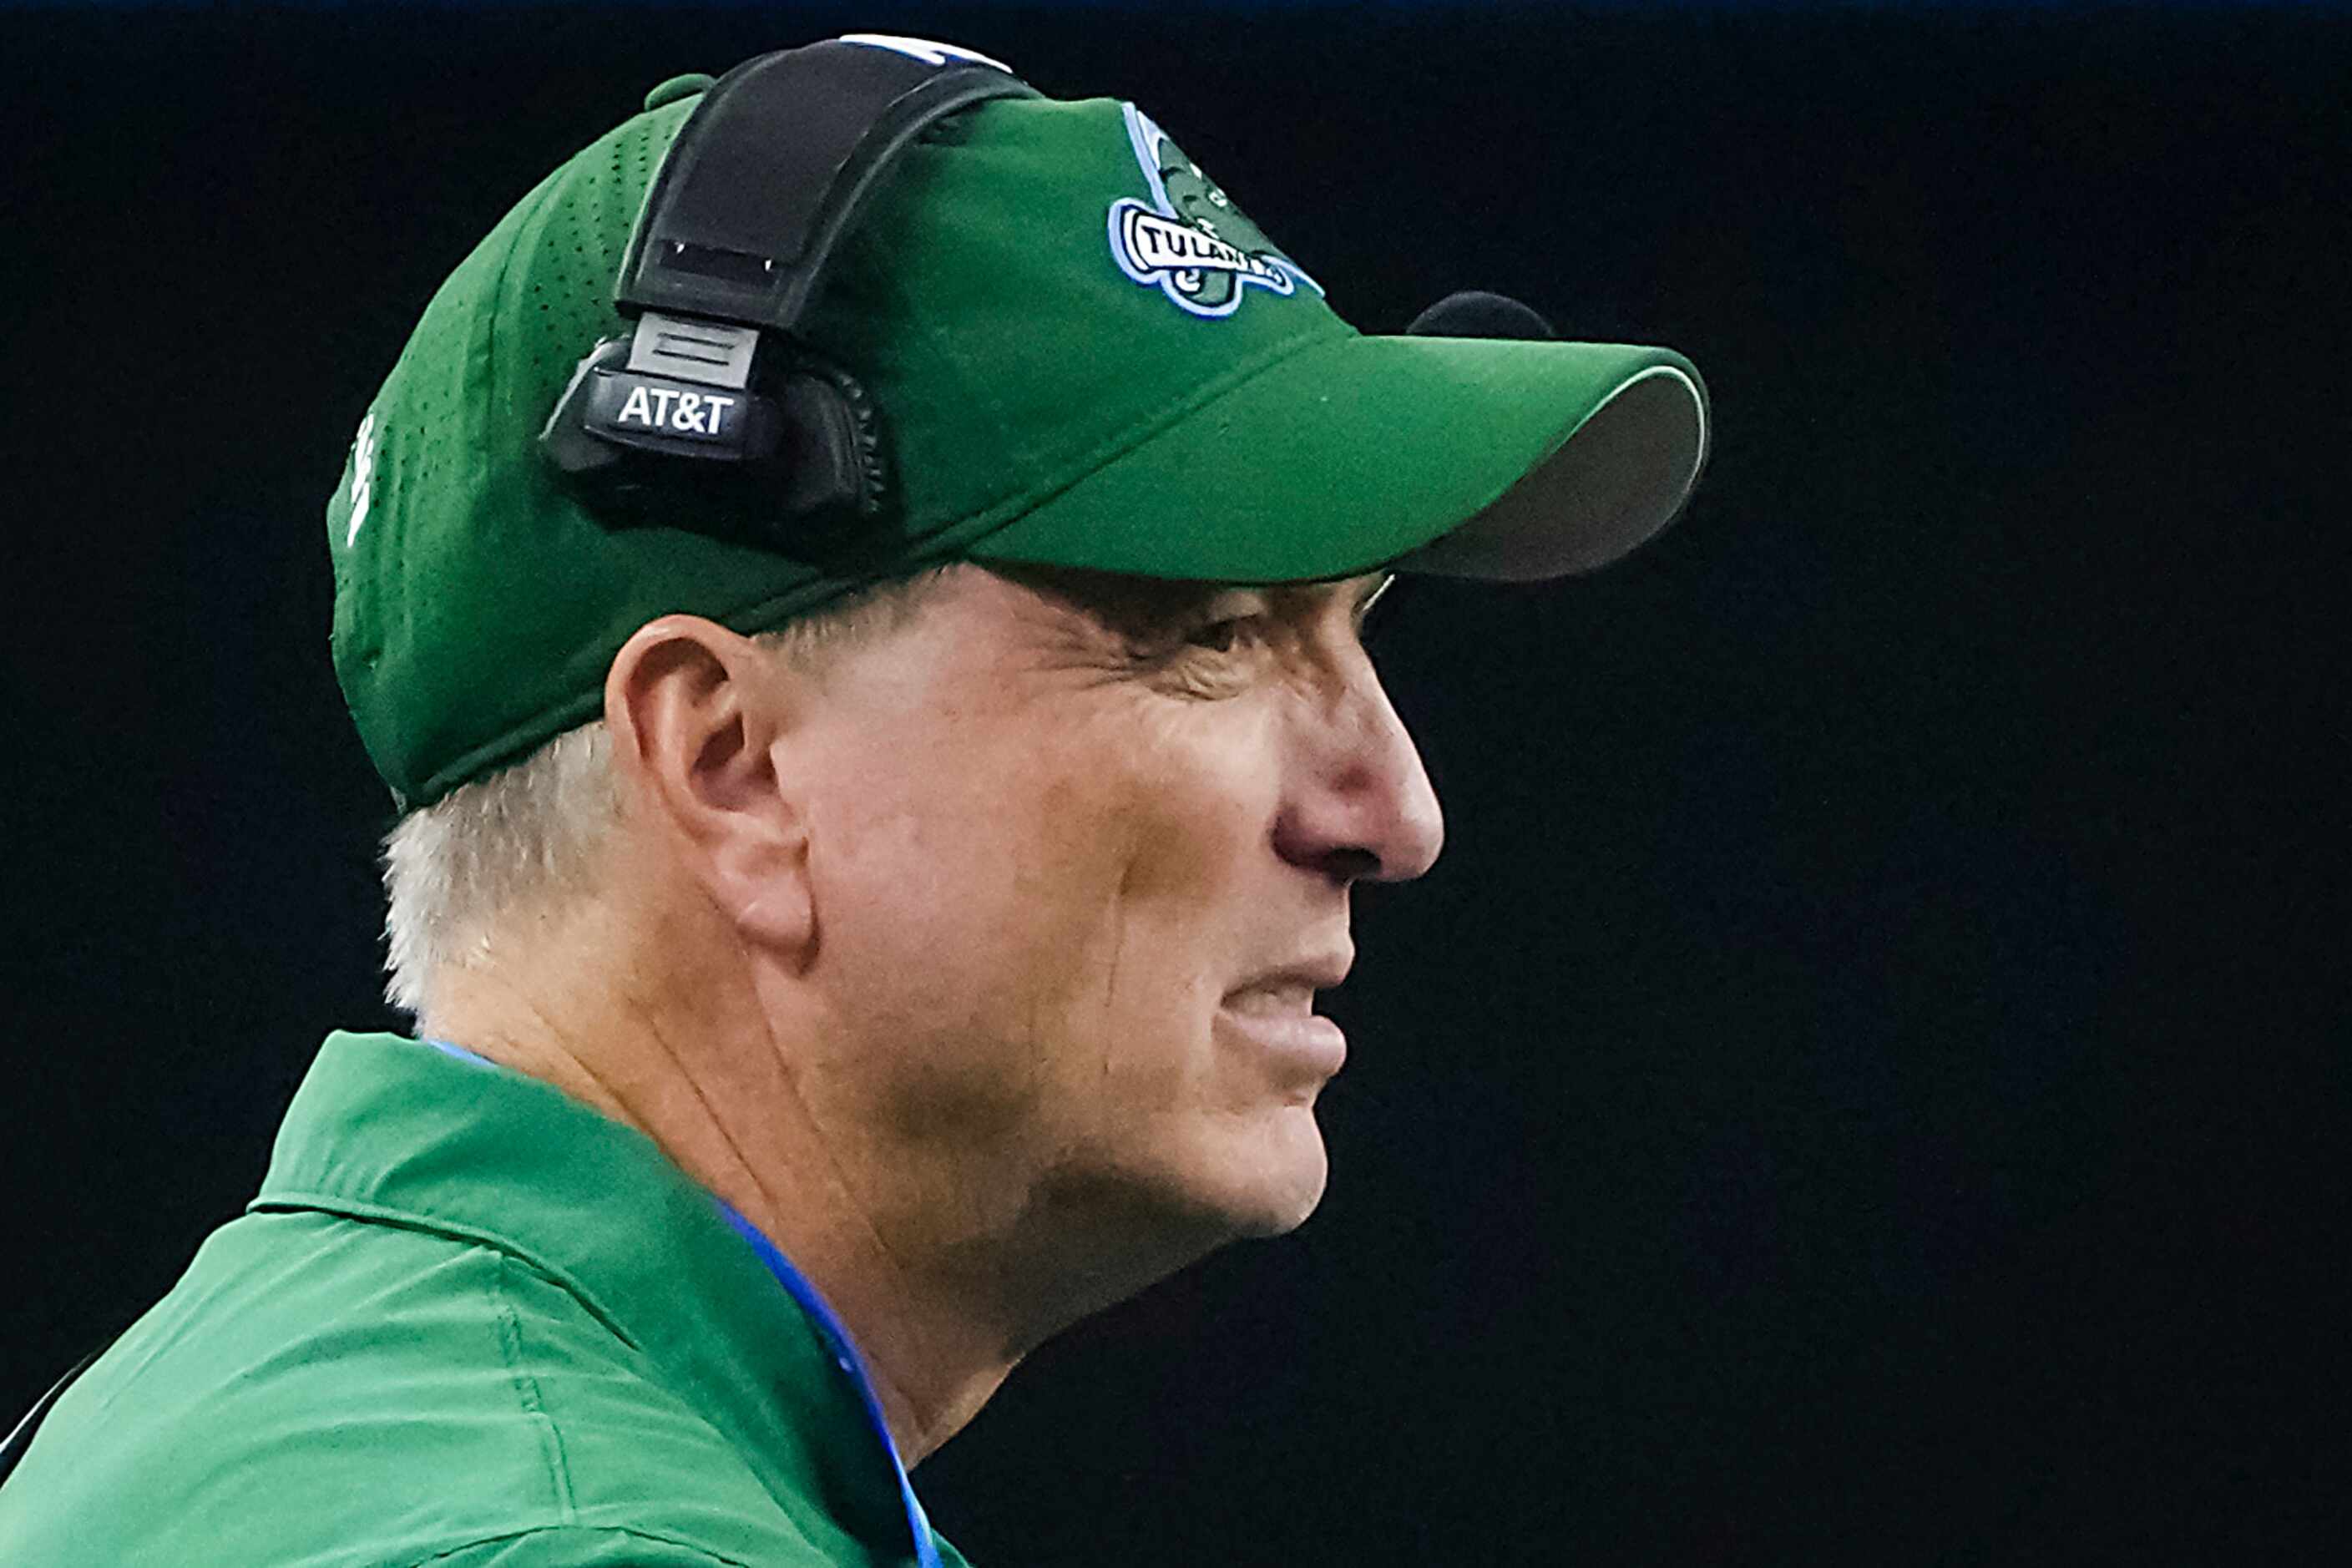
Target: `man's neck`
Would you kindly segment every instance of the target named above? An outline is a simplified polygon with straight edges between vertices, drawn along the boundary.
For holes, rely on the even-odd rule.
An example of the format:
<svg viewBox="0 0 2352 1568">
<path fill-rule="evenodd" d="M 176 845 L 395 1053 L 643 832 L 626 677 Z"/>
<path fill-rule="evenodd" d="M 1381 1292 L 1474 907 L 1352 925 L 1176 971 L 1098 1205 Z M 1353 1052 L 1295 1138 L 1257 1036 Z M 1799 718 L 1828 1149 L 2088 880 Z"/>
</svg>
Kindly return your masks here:
<svg viewBox="0 0 2352 1568">
<path fill-rule="evenodd" d="M 431 1017 L 426 1032 L 556 1087 L 603 1114 L 647 1134 L 688 1176 L 730 1205 L 773 1243 L 832 1309 L 864 1360 L 894 1443 L 910 1468 L 961 1429 L 1002 1384 L 1029 1342 L 982 1292 L 958 1287 L 877 1225 L 871 1177 L 835 1154 L 795 1081 L 795 1063 L 765 1041 L 730 1047 L 635 1010 L 584 1015 L 477 976 L 456 982 Z"/>
</svg>

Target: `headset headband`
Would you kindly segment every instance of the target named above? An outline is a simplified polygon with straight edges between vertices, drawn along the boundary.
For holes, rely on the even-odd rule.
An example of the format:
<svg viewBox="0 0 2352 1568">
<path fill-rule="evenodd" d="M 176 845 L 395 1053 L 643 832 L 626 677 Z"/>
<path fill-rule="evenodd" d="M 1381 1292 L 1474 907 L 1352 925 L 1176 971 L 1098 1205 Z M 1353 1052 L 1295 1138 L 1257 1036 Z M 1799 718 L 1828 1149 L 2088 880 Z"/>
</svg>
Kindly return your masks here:
<svg viewBox="0 0 2352 1568">
<path fill-rule="evenodd" d="M 794 331 L 837 244 L 853 227 L 899 151 L 939 118 L 993 97 L 1038 97 L 1034 90 L 1001 68 L 962 58 L 940 67 L 896 49 L 835 40 L 762 56 L 734 68 L 707 90 L 679 132 L 651 188 L 615 287 L 616 304 L 630 316 L 651 310 L 697 315 L 790 333 Z"/>
</svg>

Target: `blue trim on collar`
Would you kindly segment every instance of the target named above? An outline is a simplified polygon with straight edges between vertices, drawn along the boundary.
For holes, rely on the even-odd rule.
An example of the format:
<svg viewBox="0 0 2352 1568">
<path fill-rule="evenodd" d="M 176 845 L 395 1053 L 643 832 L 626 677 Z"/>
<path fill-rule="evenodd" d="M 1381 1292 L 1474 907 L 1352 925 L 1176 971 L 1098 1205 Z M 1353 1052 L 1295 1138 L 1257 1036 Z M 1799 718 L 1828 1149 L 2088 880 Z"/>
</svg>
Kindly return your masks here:
<svg viewBox="0 0 2352 1568">
<path fill-rule="evenodd" d="M 786 1291 L 808 1316 L 840 1370 L 849 1379 L 866 1411 L 870 1426 L 889 1458 L 898 1484 L 919 1568 L 940 1568 L 940 1560 L 929 1524 L 914 1492 L 866 1371 L 845 1331 L 819 1293 L 765 1235 L 725 1201 L 712 1197 L 723 1218 L 746 1239 Z"/>
</svg>

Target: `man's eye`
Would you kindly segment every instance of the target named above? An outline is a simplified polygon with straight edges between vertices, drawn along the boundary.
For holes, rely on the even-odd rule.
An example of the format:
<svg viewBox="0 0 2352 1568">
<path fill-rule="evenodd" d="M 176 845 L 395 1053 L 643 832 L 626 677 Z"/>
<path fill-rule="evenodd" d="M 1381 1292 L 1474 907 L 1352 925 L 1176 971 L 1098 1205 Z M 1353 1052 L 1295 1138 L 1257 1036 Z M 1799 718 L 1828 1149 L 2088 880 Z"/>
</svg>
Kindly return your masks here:
<svg viewBox="0 0 2352 1568">
<path fill-rule="evenodd" d="M 1251 618 L 1244 616 L 1228 616 L 1199 626 L 1188 632 L 1184 639 L 1187 645 L 1220 653 L 1230 652 L 1240 644 L 1248 632 Z"/>
<path fill-rule="evenodd" d="M 1272 608 L 1265 591 L 1237 586 L 1218 592 L 1195 604 L 1179 626 L 1179 639 L 1184 647 L 1224 655 L 1265 638 L 1270 630 L 1266 621 Z"/>
</svg>

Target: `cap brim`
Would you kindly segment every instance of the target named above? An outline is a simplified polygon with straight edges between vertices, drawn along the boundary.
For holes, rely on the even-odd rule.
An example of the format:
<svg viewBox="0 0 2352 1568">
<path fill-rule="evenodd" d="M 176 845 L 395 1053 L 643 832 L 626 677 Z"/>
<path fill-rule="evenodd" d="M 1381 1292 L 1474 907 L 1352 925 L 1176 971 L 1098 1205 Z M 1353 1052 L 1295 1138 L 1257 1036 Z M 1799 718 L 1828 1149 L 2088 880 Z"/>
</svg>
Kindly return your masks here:
<svg viewBox="0 0 2352 1568">
<path fill-rule="evenodd" d="M 1382 568 L 1465 577 L 1531 580 L 1591 570 L 1616 559 L 1666 526 L 1689 496 L 1706 456 L 1709 430 L 1704 383 L 1680 354 L 1653 347 L 1514 340 L 1347 336 L 1298 351 L 1189 411 L 963 552 L 977 559 L 1086 568 L 1152 577 L 1251 583 L 1321 581 Z"/>
</svg>

